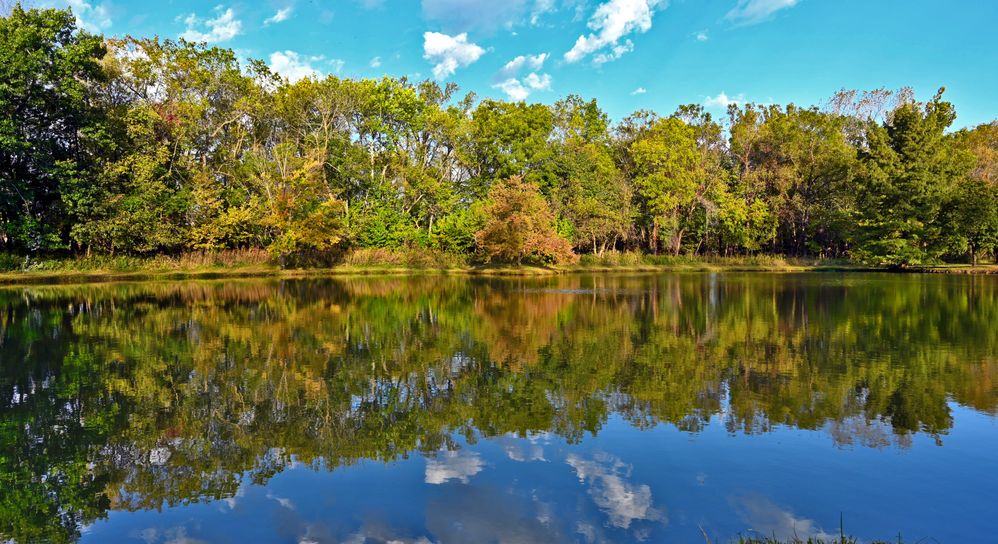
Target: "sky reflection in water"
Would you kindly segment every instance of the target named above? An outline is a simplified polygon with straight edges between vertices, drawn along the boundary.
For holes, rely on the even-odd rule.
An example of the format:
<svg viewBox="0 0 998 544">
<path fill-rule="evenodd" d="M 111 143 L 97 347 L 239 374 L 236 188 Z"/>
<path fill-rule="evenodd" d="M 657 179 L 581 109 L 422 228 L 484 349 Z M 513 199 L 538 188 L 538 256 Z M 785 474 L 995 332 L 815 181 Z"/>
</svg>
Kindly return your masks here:
<svg viewBox="0 0 998 544">
<path fill-rule="evenodd" d="M 23 541 L 82 537 L 83 542 L 560 542 L 695 541 L 705 532 L 716 542 L 749 533 L 780 537 L 837 535 L 840 512 L 848 531 L 862 537 L 976 541 L 998 531 L 997 405 L 998 283 L 994 279 L 872 275 L 670 275 L 491 281 L 450 278 L 217 282 L 8 289 L 0 291 L 4 442 L 0 470 L 9 493 L 0 504 L 0 534 Z"/>
</svg>

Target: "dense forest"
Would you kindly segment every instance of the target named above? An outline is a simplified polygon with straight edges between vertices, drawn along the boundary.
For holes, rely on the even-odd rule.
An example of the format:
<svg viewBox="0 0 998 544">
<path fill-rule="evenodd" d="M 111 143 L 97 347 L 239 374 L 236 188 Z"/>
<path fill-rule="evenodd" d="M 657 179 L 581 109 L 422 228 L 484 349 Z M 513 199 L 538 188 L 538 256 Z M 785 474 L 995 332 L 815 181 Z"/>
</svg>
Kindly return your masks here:
<svg viewBox="0 0 998 544">
<path fill-rule="evenodd" d="M 288 81 L 259 61 L 241 62 L 232 50 L 179 40 L 101 37 L 79 30 L 70 11 L 14 8 L 0 22 L 0 252 L 17 256 L 142 255 L 263 248 L 283 265 L 330 263 L 351 248 L 409 249 L 458 254 L 479 262 L 571 262 L 581 254 L 623 251 L 681 255 L 775 255 L 846 258 L 878 265 L 910 266 L 947 260 L 973 262 L 993 256 L 998 242 L 998 122 L 953 131 L 956 112 L 940 91 L 927 102 L 917 102 L 911 90 L 839 91 L 823 106 L 733 104 L 721 120 L 697 105 L 683 106 L 669 116 L 641 110 L 614 124 L 595 101 L 572 95 L 549 106 L 460 96 L 456 85 L 404 79 L 356 80 L 333 77 Z"/>
</svg>

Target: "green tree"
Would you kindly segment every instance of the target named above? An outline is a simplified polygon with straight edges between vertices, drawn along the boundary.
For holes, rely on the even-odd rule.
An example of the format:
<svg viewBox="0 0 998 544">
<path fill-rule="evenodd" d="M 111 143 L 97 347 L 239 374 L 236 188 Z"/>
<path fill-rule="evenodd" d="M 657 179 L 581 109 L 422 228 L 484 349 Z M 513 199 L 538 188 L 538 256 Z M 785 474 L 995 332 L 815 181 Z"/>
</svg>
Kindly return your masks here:
<svg viewBox="0 0 998 544">
<path fill-rule="evenodd" d="M 549 189 L 553 181 L 548 170 L 553 152 L 550 142 L 554 121 L 551 109 L 541 104 L 528 105 L 522 102 L 511 103 L 484 99 L 473 112 L 467 163 L 470 172 L 469 193 L 472 198 L 481 198 L 489 191 L 492 181 L 518 176 L 544 189 Z"/>
<path fill-rule="evenodd" d="M 976 265 L 982 253 L 990 252 L 994 255 L 998 242 L 998 123 L 992 123 L 961 131 L 957 135 L 959 147 L 973 156 L 974 166 L 965 178 L 958 180 L 941 212 L 945 236 L 949 241 L 951 253 L 968 253 L 972 264 Z"/>
<path fill-rule="evenodd" d="M 972 165 L 967 155 L 955 146 L 955 137 L 945 132 L 955 119 L 953 104 L 942 100 L 942 88 L 932 100 L 922 106 L 915 103 L 906 103 L 893 110 L 883 124 L 868 123 L 866 131 L 866 146 L 860 150 L 860 165 L 857 181 L 860 240 L 855 253 L 862 260 L 878 264 L 901 266 L 925 264 L 937 260 L 945 250 L 941 232 L 940 211 L 945 198 L 956 182 L 968 173 Z"/>
<path fill-rule="evenodd" d="M 661 236 L 667 240 L 669 251 L 675 255 L 680 253 L 684 236 L 690 228 L 690 221 L 697 211 L 709 203 L 709 194 L 721 181 L 708 167 L 706 157 L 698 145 L 696 130 L 676 116 L 654 121 L 645 132 L 629 145 L 636 173 L 635 183 L 644 208 L 650 220 L 649 243 L 652 252 L 657 253 Z"/>
<path fill-rule="evenodd" d="M 88 190 L 87 178 L 93 174 L 93 155 L 108 145 L 102 112 L 93 105 L 90 89 L 106 77 L 99 62 L 106 52 L 101 38 L 76 29 L 74 16 L 69 10 L 39 9 L 24 10 L 18 3 L 0 21 L 0 118 L 0 248 L 10 251 L 38 251 L 65 247 L 72 219 L 101 196 Z"/>
<path fill-rule="evenodd" d="M 614 161 L 612 152 L 608 117 L 598 106 L 595 100 L 587 102 L 576 96 L 570 96 L 554 105 L 555 132 L 560 140 L 553 143 L 554 153 L 552 168 L 559 181 L 551 192 L 551 198 L 563 217 L 571 222 L 574 246 L 582 250 L 590 250 L 594 253 L 601 254 L 628 236 L 632 223 L 632 189 Z"/>
<path fill-rule="evenodd" d="M 775 213 L 778 223 L 774 249 L 783 253 L 801 255 L 843 251 L 850 239 L 849 224 L 854 207 L 852 196 L 852 182 L 856 152 L 846 139 L 849 117 L 820 111 L 816 108 L 802 109 L 791 104 L 784 108 L 777 105 L 732 107 L 729 113 L 732 122 L 731 145 L 740 184 L 751 197 L 750 201 L 762 200 Z"/>
</svg>

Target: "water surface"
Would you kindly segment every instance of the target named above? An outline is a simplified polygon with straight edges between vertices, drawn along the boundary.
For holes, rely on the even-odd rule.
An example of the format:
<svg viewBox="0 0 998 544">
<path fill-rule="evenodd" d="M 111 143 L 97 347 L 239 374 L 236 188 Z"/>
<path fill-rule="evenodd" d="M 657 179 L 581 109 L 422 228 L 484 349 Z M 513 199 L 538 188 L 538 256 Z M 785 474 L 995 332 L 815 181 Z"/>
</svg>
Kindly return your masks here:
<svg viewBox="0 0 998 544">
<path fill-rule="evenodd" d="M 0 538 L 21 542 L 603 542 L 725 542 L 740 535 L 815 536 L 837 534 L 840 522 L 862 539 L 905 537 L 906 541 L 981 542 L 998 533 L 998 278 L 870 274 L 672 274 L 495 280 L 441 277 L 143 283 L 1 289 L 0 298 Z"/>
</svg>

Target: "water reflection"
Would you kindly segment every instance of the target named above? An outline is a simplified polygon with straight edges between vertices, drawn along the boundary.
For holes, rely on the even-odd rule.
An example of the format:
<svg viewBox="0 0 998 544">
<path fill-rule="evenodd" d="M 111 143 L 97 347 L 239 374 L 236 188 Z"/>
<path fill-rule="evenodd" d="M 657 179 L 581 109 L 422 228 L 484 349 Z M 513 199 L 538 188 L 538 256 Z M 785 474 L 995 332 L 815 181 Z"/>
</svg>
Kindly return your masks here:
<svg viewBox="0 0 998 544">
<path fill-rule="evenodd" d="M 566 461 L 575 471 L 580 481 L 588 485 L 588 492 L 597 506 L 607 515 L 612 526 L 628 530 L 634 520 L 666 521 L 661 510 L 653 506 L 651 490 L 649 485 L 629 483 L 631 468 L 616 457 L 606 454 L 599 454 L 591 460 L 583 459 L 575 455 L 569 455 Z"/>
<path fill-rule="evenodd" d="M 694 437 L 715 425 L 734 436 L 754 436 L 784 429 L 816 431 L 841 448 L 910 448 L 919 434 L 943 445 L 954 424 L 952 403 L 992 416 L 998 411 L 998 281 L 979 277 L 669 275 L 629 277 L 576 277 L 505 281 L 441 278 L 163 283 L 0 289 L 0 487 L 0 536 L 20 541 L 70 541 L 109 512 L 140 512 L 201 503 L 236 509 L 250 487 L 297 468 L 347 473 L 361 463 L 422 461 L 421 481 L 442 490 L 427 501 L 426 515 L 404 527 L 394 527 L 395 512 L 346 532 L 303 517 L 295 498 L 273 493 L 261 498 L 278 506 L 283 527 L 301 541 L 478 541 L 486 534 L 499 541 L 602 541 L 615 535 L 638 541 L 669 524 L 669 509 L 649 484 L 632 477 L 630 460 L 584 447 L 616 417 L 633 433 L 666 424 Z M 820 535 L 813 522 L 746 495 L 731 503 L 747 525 L 773 532 L 788 525 Z M 510 484 L 503 478 L 534 466 L 559 467 L 558 497 Z M 481 486 L 496 458 L 481 454 L 482 441 L 493 441 L 506 460 L 523 465 Z M 150 542 L 190 539 L 190 529 L 157 529 L 140 538 Z M 564 496 L 585 496 L 600 517 L 565 509 Z"/>
<path fill-rule="evenodd" d="M 796 517 L 792 512 L 781 508 L 766 497 L 758 494 L 747 494 L 730 497 L 730 501 L 738 515 L 745 523 L 748 528 L 746 532 L 753 536 L 786 540 L 797 538 L 805 540 L 810 539 L 818 539 L 831 541 L 837 539 L 839 535 L 826 532 L 816 526 L 815 522 L 809 519 Z"/>
</svg>

